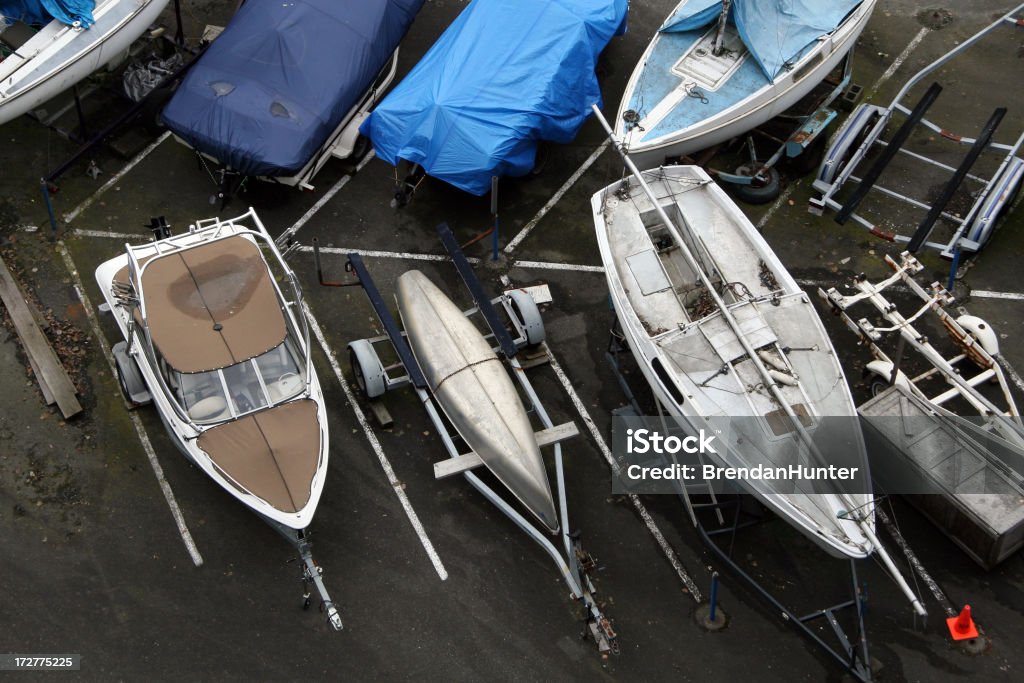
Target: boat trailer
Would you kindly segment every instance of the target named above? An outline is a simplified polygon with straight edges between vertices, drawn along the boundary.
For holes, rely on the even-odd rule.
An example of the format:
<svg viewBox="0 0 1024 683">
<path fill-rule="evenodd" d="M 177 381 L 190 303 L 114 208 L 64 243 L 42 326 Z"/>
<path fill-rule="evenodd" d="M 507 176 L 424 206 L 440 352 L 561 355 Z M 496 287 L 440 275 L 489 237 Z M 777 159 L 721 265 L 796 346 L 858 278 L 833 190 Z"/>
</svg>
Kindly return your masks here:
<svg viewBox="0 0 1024 683">
<path fill-rule="evenodd" d="M 473 472 L 484 464 L 478 454 L 461 446 L 461 438 L 444 416 L 443 411 L 431 391 L 406 339 L 406 333 L 400 328 L 359 253 L 349 253 L 346 270 L 356 275 L 356 282 L 333 282 L 324 280 L 317 241 L 313 243 L 319 281 L 323 286 L 361 286 L 386 332 L 382 335 L 350 342 L 349 351 L 353 374 L 360 393 L 372 402 L 389 390 L 411 384 L 441 439 L 450 458 L 434 464 L 434 477 L 440 479 L 460 474 L 548 554 L 557 567 L 573 598 L 584 605 L 585 637 L 591 637 L 601 653 L 620 654 L 618 635 L 594 596 L 597 591 L 590 577 L 599 568 L 596 559 L 580 545 L 580 532 L 570 530 L 561 446 L 560 442 L 579 434 L 574 423 L 553 424 L 525 371 L 549 361 L 549 352 L 544 340 L 543 322 L 533 298 L 525 290 L 511 290 L 493 299 L 488 297 L 447 223 L 436 226 L 440 238 L 476 305 L 463 313 L 468 317 L 479 314 L 485 321 L 490 332 L 485 337 L 505 361 L 527 400 L 528 411 L 543 427 L 534 433 L 539 447 L 553 447 L 561 551 L 536 524 Z M 397 361 L 387 366 L 376 349 L 387 345 Z"/>
<path fill-rule="evenodd" d="M 798 104 L 764 124 L 728 142 L 714 146 L 696 155 L 674 159 L 678 163 L 693 163 L 705 169 L 716 181 L 727 184 L 736 197 L 749 204 L 761 204 L 773 201 L 781 194 L 781 177 L 776 166 L 783 161 L 790 161 L 802 176 L 819 164 L 827 136 L 826 132 L 839 114 L 834 105 L 838 99 L 840 108 L 852 109 L 862 91 L 861 86 L 852 83 L 853 49 L 843 59 L 839 80 L 829 74 L 822 83 L 832 87 L 808 105 Z M 741 141 L 747 160 L 730 173 L 710 166 L 721 148 Z M 770 145 L 774 145 L 774 152 L 765 160 L 760 160 L 755 138 L 762 138 Z M 783 139 L 768 129 L 782 128 L 774 122 L 796 122 L 796 126 Z M 800 105 L 804 112 L 813 107 L 809 113 L 790 113 Z"/>
<path fill-rule="evenodd" d="M 312 544 L 307 529 L 295 529 L 287 527 L 268 518 L 262 517 L 266 522 L 292 544 L 298 553 L 302 566 L 303 600 L 303 609 L 307 611 L 312 602 L 310 586 L 315 587 L 320 597 L 320 612 L 326 614 L 326 621 L 337 631 L 343 630 L 343 626 L 339 611 L 330 596 L 322 579 L 323 569 L 314 560 L 312 556 Z"/>
<path fill-rule="evenodd" d="M 859 582 L 855 560 L 849 560 L 849 600 L 818 608 L 800 615 L 785 604 L 763 583 L 742 567 L 734 552 L 739 532 L 764 522 L 762 507 L 752 512 L 749 504 L 755 501 L 751 495 L 717 495 L 708 482 L 683 484 L 676 481 L 675 486 L 690 520 L 704 544 L 724 567 L 770 606 L 783 621 L 791 624 L 826 654 L 846 669 L 856 680 L 866 683 L 873 680 L 864 620 L 867 609 L 866 585 Z M 620 356 L 633 357 L 619 326 L 618 319 L 614 312 L 606 358 L 628 402 L 626 406 L 613 412 L 617 415 L 638 417 L 645 414 L 623 370 Z M 835 642 L 829 642 L 813 624 L 820 619 L 827 621 L 835 637 Z M 670 416 L 656 395 L 652 393 L 658 418 L 663 421 Z M 851 632 L 847 632 L 840 620 L 844 613 Z"/>
<path fill-rule="evenodd" d="M 865 369 L 872 377 L 872 394 L 877 395 L 892 385 L 899 385 L 920 399 L 941 408 L 957 399 L 960 409 L 951 412 L 960 413 L 970 410 L 987 419 L 986 428 L 995 431 L 1006 440 L 1024 446 L 1024 430 L 1019 419 L 1020 415 L 999 362 L 998 336 L 986 322 L 974 316 L 964 315 L 955 318 L 944 308 L 954 303 L 954 297 L 936 281 L 927 290 L 914 280 L 914 275 L 923 270 L 923 266 L 910 252 L 902 252 L 899 262 L 887 255 L 884 260 L 895 271 L 890 277 L 875 284 L 862 275 L 853 280 L 858 293 L 844 296 L 834 288 L 818 291 L 819 295 L 870 350 L 874 358 Z M 913 324 L 930 311 L 935 313 L 959 353 L 948 358 Z M 895 305 L 884 296 L 884 291 L 899 283 L 923 301 L 923 305 L 909 316 L 904 316 Z M 899 368 L 904 346 L 909 344 L 933 367 L 918 375 L 910 377 Z M 891 326 L 879 329 L 865 318 L 856 319 L 848 312 L 851 307 L 863 301 L 868 301 Z M 878 345 L 884 336 L 894 332 L 900 334 L 895 358 L 890 358 Z M 998 385 L 998 391 L 982 393 L 978 388 L 987 383 Z M 941 391 L 930 390 L 928 381 L 935 378 L 941 381 Z"/>
<path fill-rule="evenodd" d="M 961 254 L 980 251 L 994 231 L 999 220 L 1013 203 L 1024 179 L 1024 160 L 1019 155 L 1024 143 L 1024 131 L 1012 145 L 993 142 L 991 138 L 1006 113 L 1006 108 L 997 108 L 976 138 L 955 134 L 924 117 L 943 88 L 934 82 L 912 109 L 902 103 L 910 89 L 952 59 L 1003 25 L 1023 26 L 1024 18 L 1017 17 L 1024 8 L 1022 3 L 924 68 L 910 78 L 887 107 L 863 103 L 856 108 L 838 132 L 818 171 L 812 187 L 822 195 L 810 200 L 809 211 L 820 216 L 827 208 L 837 211 L 835 221 L 842 224 L 851 218 L 880 238 L 907 244 L 911 254 L 925 246 L 939 250 L 942 256 L 953 261 L 947 288 L 952 289 Z M 952 174 L 934 203 L 929 204 L 876 184 L 880 175 L 898 153 Z M 884 229 L 854 212 L 871 189 L 925 211 L 926 215 L 911 236 L 899 235 Z M 957 168 L 902 147 L 919 122 L 941 138 L 957 145 L 970 145 L 970 150 Z M 971 208 L 963 219 L 945 210 L 963 180 L 968 179 L 983 185 Z M 993 175 L 986 179 L 969 172 L 982 153 L 988 151 L 1003 153 L 1004 157 Z M 927 241 L 940 218 L 954 227 L 953 236 L 945 244 Z M 897 112 L 907 117 L 888 141 L 881 140 L 882 134 Z M 860 178 L 853 174 L 876 146 L 882 149 Z M 852 193 L 842 202 L 835 198 L 847 180 L 858 184 Z"/>
</svg>

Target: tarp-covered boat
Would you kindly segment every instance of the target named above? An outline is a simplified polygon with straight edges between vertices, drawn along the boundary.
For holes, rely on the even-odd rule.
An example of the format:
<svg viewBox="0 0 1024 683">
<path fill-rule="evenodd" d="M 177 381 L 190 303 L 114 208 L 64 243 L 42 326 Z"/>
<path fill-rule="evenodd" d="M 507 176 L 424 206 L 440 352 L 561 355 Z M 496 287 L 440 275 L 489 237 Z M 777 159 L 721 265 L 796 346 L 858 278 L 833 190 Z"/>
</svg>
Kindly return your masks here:
<svg viewBox="0 0 1024 683">
<path fill-rule="evenodd" d="M 377 156 L 396 166 L 402 159 L 422 166 L 426 173 L 479 196 L 489 191 L 492 176 L 522 176 L 533 168 L 538 141 L 570 142 L 590 112 L 590 105 L 602 100 L 595 72 L 596 59 L 613 35 L 624 30 L 628 0 L 523 0 L 513 3 L 496 0 L 475 0 L 464 10 L 406 78 L 378 106 L 360 129 L 373 143 Z"/>
<path fill-rule="evenodd" d="M 632 159 L 642 169 L 664 164 L 666 158 L 691 154 L 746 132 L 790 108 L 811 91 L 849 53 L 871 14 L 877 0 L 731 0 L 724 5 L 721 0 L 683 0 L 670 14 L 652 40 L 630 78 L 616 117 L 616 136 L 627 143 Z"/>
<path fill-rule="evenodd" d="M 248 0 L 192 69 L 163 112 L 163 122 L 191 147 L 245 176 L 291 177 L 312 175 L 329 156 L 329 148 L 361 109 L 370 107 L 393 76 L 398 46 L 422 5 L 424 0 Z"/>
<path fill-rule="evenodd" d="M 157 19 L 169 0 L 0 0 L 0 125 L 38 107 L 117 58 Z"/>
</svg>

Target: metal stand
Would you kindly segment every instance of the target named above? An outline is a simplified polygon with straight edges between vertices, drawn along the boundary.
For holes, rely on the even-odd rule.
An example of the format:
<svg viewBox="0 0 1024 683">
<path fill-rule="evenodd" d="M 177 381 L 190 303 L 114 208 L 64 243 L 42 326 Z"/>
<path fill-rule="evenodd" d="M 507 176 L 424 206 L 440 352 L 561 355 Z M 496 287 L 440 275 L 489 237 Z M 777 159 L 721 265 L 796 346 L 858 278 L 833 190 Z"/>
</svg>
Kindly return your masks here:
<svg viewBox="0 0 1024 683">
<path fill-rule="evenodd" d="M 867 640 L 863 617 L 867 603 L 858 584 L 855 561 L 850 560 L 851 596 L 849 600 L 817 609 L 802 616 L 798 615 L 780 601 L 756 579 L 746 572 L 733 557 L 733 548 L 739 531 L 760 523 L 761 519 L 744 513 L 743 505 L 744 499 L 739 495 L 723 497 L 717 496 L 708 488 L 710 502 L 694 502 L 687 486 L 678 486 L 678 492 L 702 541 L 724 566 L 767 603 L 783 620 L 792 624 L 824 652 L 841 664 L 857 680 L 866 682 L 872 680 Z M 607 359 L 632 408 L 641 416 L 643 412 L 621 368 L 619 354 L 629 350 L 622 340 L 617 317 L 613 316 L 614 322 L 611 328 Z M 810 627 L 811 622 L 823 617 L 833 629 L 836 644 L 829 643 Z M 855 615 L 855 631 L 849 635 L 839 622 L 838 614 L 851 607 Z M 710 530 L 702 519 L 701 512 L 713 512 L 716 517 Z M 726 548 L 716 541 L 718 537 L 728 538 Z M 661 414 L 663 409 L 656 397 L 656 408 Z"/>
<path fill-rule="evenodd" d="M 323 570 L 312 558 L 312 546 L 307 529 L 297 530 L 283 525 L 263 516 L 266 522 L 288 540 L 295 548 L 303 565 L 302 575 L 303 589 L 303 609 L 308 609 L 311 603 L 311 592 L 309 588 L 311 583 L 315 587 L 321 598 L 320 609 L 321 613 L 325 613 L 327 622 L 336 630 L 343 630 L 343 625 L 339 613 L 322 580 Z"/>
</svg>

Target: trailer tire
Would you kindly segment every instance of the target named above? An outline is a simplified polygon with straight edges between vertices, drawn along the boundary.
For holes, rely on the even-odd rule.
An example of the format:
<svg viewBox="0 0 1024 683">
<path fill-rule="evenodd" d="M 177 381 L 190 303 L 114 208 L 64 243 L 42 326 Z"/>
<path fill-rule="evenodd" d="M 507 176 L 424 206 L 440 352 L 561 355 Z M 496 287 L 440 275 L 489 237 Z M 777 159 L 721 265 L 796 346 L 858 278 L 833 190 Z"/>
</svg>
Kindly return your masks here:
<svg viewBox="0 0 1024 683">
<path fill-rule="evenodd" d="M 777 169 L 773 167 L 764 169 L 759 165 L 744 165 L 736 170 L 736 175 L 753 176 L 763 170 L 768 176 L 768 181 L 762 186 L 732 184 L 732 189 L 737 198 L 749 204 L 764 204 L 773 201 L 781 195 L 781 178 Z"/>
<path fill-rule="evenodd" d="M 133 400 L 129 391 L 125 377 L 120 367 L 115 362 L 115 367 L 118 384 L 123 397 L 130 410 L 133 410 L 143 405 L 144 405 Z"/>
<path fill-rule="evenodd" d="M 378 398 L 384 394 L 387 388 L 384 369 L 370 342 L 364 339 L 349 343 L 349 357 L 352 373 L 356 384 L 361 394 L 368 399 Z"/>
<path fill-rule="evenodd" d="M 884 392 L 891 386 L 888 380 L 882 378 L 876 374 L 872 374 L 869 389 L 870 396 L 873 398 Z"/>
<path fill-rule="evenodd" d="M 546 335 L 542 318 L 538 306 L 529 293 L 523 290 L 512 290 L 507 293 L 512 310 L 519 323 L 524 329 L 526 334 L 528 347 L 535 347 L 544 342 Z"/>
<path fill-rule="evenodd" d="M 167 128 L 162 120 L 162 111 L 176 92 L 173 86 L 167 86 L 155 90 L 147 95 L 139 111 L 140 121 L 142 126 L 146 132 L 152 135 L 161 135 Z"/>
</svg>

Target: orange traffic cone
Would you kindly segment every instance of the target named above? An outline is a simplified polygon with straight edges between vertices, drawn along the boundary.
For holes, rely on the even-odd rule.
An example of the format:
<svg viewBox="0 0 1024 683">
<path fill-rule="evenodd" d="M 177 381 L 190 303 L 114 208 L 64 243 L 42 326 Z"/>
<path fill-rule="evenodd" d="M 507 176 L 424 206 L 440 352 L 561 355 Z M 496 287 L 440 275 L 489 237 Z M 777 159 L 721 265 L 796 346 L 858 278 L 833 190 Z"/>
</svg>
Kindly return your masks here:
<svg viewBox="0 0 1024 683">
<path fill-rule="evenodd" d="M 970 605 L 965 605 L 958 616 L 947 618 L 947 625 L 952 637 L 956 641 L 976 638 L 980 635 L 971 616 L 971 610 Z"/>
</svg>

